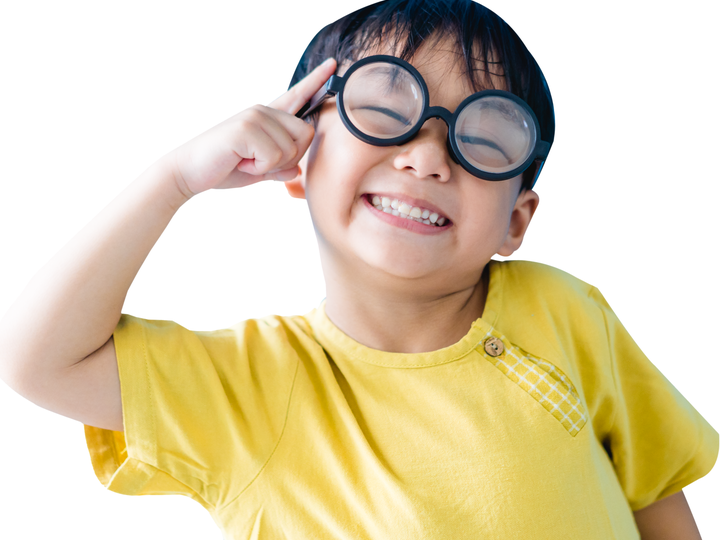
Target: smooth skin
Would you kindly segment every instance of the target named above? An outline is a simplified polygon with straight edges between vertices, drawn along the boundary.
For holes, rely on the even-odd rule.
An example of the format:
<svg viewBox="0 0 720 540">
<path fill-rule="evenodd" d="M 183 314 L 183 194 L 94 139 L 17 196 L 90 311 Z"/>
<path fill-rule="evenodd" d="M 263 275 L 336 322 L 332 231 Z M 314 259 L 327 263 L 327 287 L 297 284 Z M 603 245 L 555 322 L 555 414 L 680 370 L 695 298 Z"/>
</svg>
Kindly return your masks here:
<svg viewBox="0 0 720 540">
<path fill-rule="evenodd" d="M 429 120 L 414 140 L 401 147 L 379 148 L 358 141 L 342 126 L 332 101 L 324 106 L 316 129 L 293 116 L 337 69 L 333 59 L 316 70 L 268 106 L 255 105 L 203 133 L 157 161 L 72 239 L 34 278 L 0 323 L 0 376 L 12 389 L 40 406 L 89 425 L 122 432 L 122 409 L 116 352 L 112 337 L 129 287 L 148 254 L 178 209 L 194 196 L 206 190 L 242 187 L 263 180 L 285 180 L 292 196 L 306 197 L 317 234 L 327 285 L 326 313 L 344 332 L 365 345 L 387 351 L 414 352 L 440 349 L 459 340 L 483 311 L 488 287 L 480 275 L 493 254 L 510 255 L 520 246 L 539 199 L 533 191 L 519 192 L 520 178 L 499 182 L 479 181 L 450 160 L 445 147 L 446 127 L 440 120 Z M 362 203 L 364 193 L 408 195 L 434 203 L 454 224 L 441 234 L 427 237 L 378 220 Z M 682 491 L 635 513 L 643 539 L 700 538 Z M 454 64 L 454 51 L 441 46 L 435 55 L 419 54 L 414 63 L 429 84 L 432 103 L 453 110 L 470 91 Z"/>
<path fill-rule="evenodd" d="M 646 507 L 634 512 L 634 517 L 641 535 L 642 540 L 702 540 L 689 506 L 683 492 L 681 491 L 657 501 Z"/>
</svg>

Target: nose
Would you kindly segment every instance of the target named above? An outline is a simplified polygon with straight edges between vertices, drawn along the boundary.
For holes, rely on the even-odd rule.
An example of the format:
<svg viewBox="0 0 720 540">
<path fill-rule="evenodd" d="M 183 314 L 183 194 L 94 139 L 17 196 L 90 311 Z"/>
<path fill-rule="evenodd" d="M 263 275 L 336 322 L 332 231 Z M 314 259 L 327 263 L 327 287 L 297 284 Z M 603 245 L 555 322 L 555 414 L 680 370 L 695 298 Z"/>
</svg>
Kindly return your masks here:
<svg viewBox="0 0 720 540">
<path fill-rule="evenodd" d="M 445 183 L 451 178 L 451 168 L 450 164 L 452 160 L 447 147 L 448 127 L 441 118 L 429 118 L 413 139 L 399 146 L 400 152 L 395 156 L 393 164 L 399 170 L 407 170 L 414 173 L 418 178 L 434 178 Z"/>
</svg>

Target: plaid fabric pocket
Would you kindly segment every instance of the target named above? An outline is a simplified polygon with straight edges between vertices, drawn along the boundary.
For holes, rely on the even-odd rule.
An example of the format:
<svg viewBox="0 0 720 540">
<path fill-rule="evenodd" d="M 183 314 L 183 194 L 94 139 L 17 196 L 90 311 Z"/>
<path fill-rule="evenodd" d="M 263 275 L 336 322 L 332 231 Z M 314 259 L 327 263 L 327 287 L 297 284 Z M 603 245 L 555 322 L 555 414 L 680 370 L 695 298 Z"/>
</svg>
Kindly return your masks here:
<svg viewBox="0 0 720 540">
<path fill-rule="evenodd" d="M 588 420 L 588 415 L 577 391 L 567 375 L 556 366 L 544 360 L 533 356 L 514 346 L 503 336 L 489 331 L 476 350 L 513 382 L 523 389 L 555 417 L 571 436 L 576 436 Z"/>
</svg>

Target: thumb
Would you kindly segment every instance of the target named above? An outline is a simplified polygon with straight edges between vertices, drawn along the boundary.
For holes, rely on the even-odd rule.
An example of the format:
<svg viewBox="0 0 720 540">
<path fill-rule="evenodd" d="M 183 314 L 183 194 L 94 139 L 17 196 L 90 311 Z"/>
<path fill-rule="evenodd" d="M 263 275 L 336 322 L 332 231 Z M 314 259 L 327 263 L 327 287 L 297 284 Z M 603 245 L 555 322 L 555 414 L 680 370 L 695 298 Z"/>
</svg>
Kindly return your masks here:
<svg viewBox="0 0 720 540">
<path fill-rule="evenodd" d="M 296 178 L 301 174 L 301 170 L 299 166 L 295 166 L 291 168 L 264 174 L 266 180 L 275 180 L 285 182 L 292 180 Z"/>
</svg>

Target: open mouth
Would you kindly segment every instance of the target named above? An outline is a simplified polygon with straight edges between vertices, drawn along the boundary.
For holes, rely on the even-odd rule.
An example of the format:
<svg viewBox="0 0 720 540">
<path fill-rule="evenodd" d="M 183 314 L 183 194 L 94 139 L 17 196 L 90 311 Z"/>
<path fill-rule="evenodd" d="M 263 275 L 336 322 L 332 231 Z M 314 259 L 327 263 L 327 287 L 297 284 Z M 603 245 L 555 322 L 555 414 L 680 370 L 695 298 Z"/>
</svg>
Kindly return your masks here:
<svg viewBox="0 0 720 540">
<path fill-rule="evenodd" d="M 364 196 L 371 205 L 378 210 L 404 219 L 411 220 L 434 227 L 448 227 L 452 222 L 446 217 L 432 210 L 412 205 L 399 199 L 389 197 L 375 194 L 365 194 Z"/>
</svg>

